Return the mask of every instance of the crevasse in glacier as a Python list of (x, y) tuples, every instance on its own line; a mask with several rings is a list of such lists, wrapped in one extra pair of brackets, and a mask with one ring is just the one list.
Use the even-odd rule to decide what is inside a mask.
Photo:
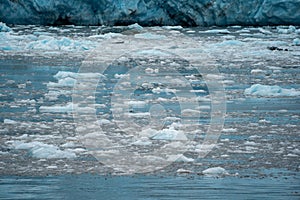
[(221, 26), (228, 25), (285, 25), (287, 24), (300, 25), (300, 12), (297, 11), (300, 7), (300, 0), (251, 0), (247, 1), (243, 0), (1, 0), (0, 5), (0, 21), (10, 24), (31, 24), (54, 25), (66, 24), (87, 25), (126, 25), (134, 23), (138, 23), (142, 25), (163, 25), (206, 26), (217, 25)]

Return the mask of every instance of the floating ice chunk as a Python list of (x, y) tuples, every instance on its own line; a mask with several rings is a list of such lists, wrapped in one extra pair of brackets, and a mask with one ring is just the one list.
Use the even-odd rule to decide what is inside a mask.
[(167, 37), (164, 35), (162, 35), (150, 33), (140, 33), (142, 34), (137, 34), (133, 37), (140, 39), (150, 39), (155, 40), (164, 39)]
[(238, 46), (246, 44), (245, 43), (241, 41), (237, 40), (228, 40), (224, 41), (220, 43), (216, 44), (219, 46)]
[(57, 113), (68, 113), (73, 111), (73, 103), (68, 103), (68, 104), (63, 106), (63, 105), (46, 106), (42, 106), (39, 108), (40, 112), (44, 112)]
[[(54, 78), (58, 80), (58, 82), (49, 82), (47, 85), (48, 88), (52, 88), (69, 87), (74, 87), (75, 84), (77, 79), (80, 78), (80, 80), (84, 80), (87, 84), (90, 82), (94, 81), (98, 81), (98, 79), (103, 78), (105, 77), (102, 74), (98, 73), (78, 73), (66, 71), (59, 71), (58, 73), (54, 75)], [(47, 95), (50, 98), (55, 99), (53, 100), (57, 99), (58, 95), (68, 94), (71, 93), (70, 90), (54, 90), (56, 91), (50, 90)]]
[(144, 101), (130, 101), (129, 100), (128, 105), (134, 108), (144, 108), (146, 106), (146, 102)]
[(45, 168), (50, 169), (57, 169), (58, 167), (54, 165), (50, 165), (52, 166), (48, 166)]
[(8, 27), (5, 23), (1, 22), (0, 23), (0, 32), (11, 32), (12, 31), (10, 27)]
[(74, 142), (70, 141), (72, 142), (68, 142), (66, 143), (61, 145), (61, 147), (66, 148), (73, 148), (79, 145), (76, 145)]
[(203, 171), (202, 170), (202, 174), (209, 176), (220, 176), (229, 175), (229, 174), (224, 168), (220, 167), (212, 167), (214, 168), (209, 168)]
[(57, 146), (47, 144), (40, 142), (35, 142), (37, 141), (25, 143), (21, 141), (16, 141), (12, 143), (12, 147), (18, 150), (28, 150), (29, 154), (33, 157), (38, 158), (52, 159), (53, 158), (75, 158), (76, 156), (76, 154), (70, 151), (64, 150), (64, 151), (59, 149)]
[(17, 122), (13, 120), (9, 119), (4, 119), (4, 124), (16, 124)]
[(171, 128), (161, 130), (156, 133), (151, 139), (156, 140), (187, 140), (187, 138), (184, 133), (184, 132), (179, 130), (175, 130), (173, 126), (169, 127)]
[(213, 74), (209, 74), (205, 75), (205, 79), (206, 78), (210, 80), (219, 80), (224, 78), (224, 76), (223, 75)]
[(146, 137), (142, 137), (142, 138), (132, 143), (132, 145), (141, 146), (147, 146), (152, 144), (153, 143), (149, 140), (150, 139)]
[(176, 172), (179, 174), (189, 174), (193, 172), (190, 170), (182, 169), (178, 169)]
[(39, 37), (39, 40), (35, 41), (29, 42), (25, 48), (25, 49), (34, 50), (63, 50), (67, 51), (74, 50), (89, 50), (89, 46), (90, 47), (94, 44), (90, 41), (77, 41), (70, 38), (64, 37), (60, 38), (56, 38), (49, 36), (43, 35)]
[(129, 29), (133, 29), (138, 31), (142, 31), (143, 29), (144, 28), (137, 23), (133, 24), (128, 26)]
[(67, 78), (61, 79), (57, 82), (59, 83), (51, 82), (50, 81), (47, 85), (47, 87), (73, 87), (75, 85), (76, 81), (76, 79), (69, 77), (65, 77)]
[(73, 78), (77, 78), (78, 74), (78, 73), (67, 71), (58, 71), (60, 72), (56, 72), (58, 73), (54, 75), (54, 78), (58, 79), (56, 80), (63, 79), (69, 77)]
[(145, 69), (145, 73), (149, 74), (158, 73), (159, 71), (159, 69), (147, 68)]
[(130, 76), (130, 74), (116, 74), (115, 73), (114, 78), (118, 79), (123, 78), (129, 78)]
[(285, 156), (289, 157), (299, 157), (299, 156), (295, 154), (290, 153)]
[(226, 29), (215, 29), (211, 30), (207, 30), (202, 32), (205, 33), (213, 33), (224, 34), (228, 34), (232, 33), (228, 30)]
[(58, 71), (60, 72), (56, 72), (58, 73), (54, 75), (54, 78), (58, 79), (56, 80), (64, 79), (69, 77), (75, 79), (79, 78), (78, 77), (82, 78), (93, 79), (101, 78), (105, 77), (100, 73), (79, 73), (67, 71)]
[(201, 113), (199, 110), (187, 109), (185, 109), (181, 111), (182, 116), (199, 116)]
[(297, 38), (293, 40), (293, 45), (300, 46), (300, 39), (298, 38)]
[(135, 53), (135, 54), (139, 55), (143, 55), (148, 56), (146, 55), (152, 56), (150, 55), (155, 56), (168, 56), (168, 54), (162, 51), (156, 49), (152, 49), (150, 50), (141, 50)]
[(113, 123), (112, 122), (106, 119), (101, 119), (99, 120), (98, 121), (99, 125), (105, 125)]
[(171, 93), (176, 94), (177, 89), (176, 91), (176, 89), (162, 88), (159, 87), (152, 89), (152, 92), (157, 94), (162, 93), (170, 94)]
[(223, 128), (222, 132), (226, 132), (230, 133), (230, 132), (234, 133), (232, 132), (237, 132), (237, 129), (233, 128)]
[(122, 37), (123, 35), (119, 33), (115, 33), (109, 32), (111, 33), (107, 33), (102, 35), (93, 35), (88, 37), (91, 38), (95, 38), (98, 39), (96, 38), (103, 39), (109, 39), (113, 38)]
[(252, 141), (247, 141), (243, 144), (251, 146), (256, 146), (258, 144)]
[(285, 34), (287, 34), (294, 33), (296, 30), (295, 26), (289, 25), (291, 26), (285, 27), (280, 27), (282, 26), (277, 27), (277, 29), (278, 33)]
[(250, 73), (253, 74), (264, 74), (267, 72), (265, 70), (257, 69), (253, 69), (253, 71), (252, 69)]
[(285, 89), (278, 86), (277, 85), (273, 86), (257, 84), (253, 85), (249, 88), (245, 89), (244, 93), (245, 95), (262, 96), (269, 97), (294, 96), (298, 96), (300, 95), (300, 91), (298, 91), (293, 88), (289, 89)]
[(191, 93), (207, 93), (207, 91), (203, 90), (190, 90)]
[(163, 26), (163, 28), (168, 30), (177, 29), (183, 29), (183, 27), (181, 26)]
[(181, 155), (178, 159), (177, 158), (175, 162), (193, 162), (196, 161), (192, 158), (189, 158), (183, 155)]
[(270, 31), (262, 28), (258, 28), (258, 30), (262, 33), (267, 35), (271, 35), (273, 33)]

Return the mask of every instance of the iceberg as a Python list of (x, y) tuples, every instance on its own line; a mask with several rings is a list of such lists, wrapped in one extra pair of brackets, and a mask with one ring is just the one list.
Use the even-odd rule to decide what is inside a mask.
[(202, 174), (208, 176), (217, 177), (226, 175), (230, 175), (229, 174), (224, 168), (220, 167), (213, 167), (202, 171)]
[(65, 37), (58, 39), (49, 36), (44, 39), (43, 39), (36, 41), (30, 42), (26, 47), (26, 49), (33, 50), (63, 50), (67, 51), (72, 50), (77, 50), (82, 51), (87, 50), (89, 49), (85, 43), (77, 41), (75, 41), (69, 38)]
[(0, 22), (0, 23), (0, 32), (10, 32), (11, 30), (12, 29), (5, 24), (6, 23)]
[(281, 88), (281, 87), (276, 85), (272, 86), (267, 85), (255, 84), (249, 88), (245, 89), (244, 94), (247, 95), (257, 96), (272, 97), (285, 97), (300, 96), (300, 91), (298, 91), (293, 88), (289, 89)]
[(40, 142), (35, 141), (31, 142), (15, 141), (14, 141), (12, 145), (13, 148), (17, 150), (27, 150), (30, 156), (31, 155), (32, 157), (39, 158), (52, 159), (65, 158), (69, 159), (77, 157), (75, 153), (68, 150), (61, 150), (56, 146), (47, 144)]
[(127, 25), (137, 23), (143, 26), (163, 25), (168, 26), (180, 25), (185, 26), (210, 26), (215, 25), (219, 26), (236, 25), (300, 25), (300, 12), (298, 12), (300, 5), (300, 0), (252, 0), (250, 1), (240, 0), (166, 0), (162, 1), (158, 0), (132, 0), (128, 1), (114, 0), (17, 0), (2, 0), (0, 6), (0, 20), (9, 24), (29, 24), (52, 25)]

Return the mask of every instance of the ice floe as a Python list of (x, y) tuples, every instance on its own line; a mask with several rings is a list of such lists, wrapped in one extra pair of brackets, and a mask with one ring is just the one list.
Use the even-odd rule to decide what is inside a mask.
[(40, 112), (44, 112), (59, 113), (68, 113), (73, 111), (73, 103), (68, 103), (65, 105), (60, 105), (46, 106), (42, 106), (39, 108)]
[(300, 46), (300, 39), (298, 38), (297, 38), (293, 40), (293, 45)]
[(151, 137), (151, 139), (156, 140), (188, 140), (186, 136), (183, 131), (177, 130), (172, 126), (171, 127), (167, 129), (163, 129), (159, 131), (156, 132), (154, 136)]
[(274, 97), (287, 97), (298, 96), (300, 95), (300, 91), (298, 91), (293, 88), (289, 89), (281, 88), (281, 87), (276, 85), (272, 86), (268, 85), (254, 84), (249, 88), (245, 89), (244, 94), (247, 95), (257, 96)]
[(60, 150), (59, 147), (55, 146), (56, 145), (51, 145), (36, 141), (32, 142), (15, 141), (12, 143), (12, 147), (17, 150), (27, 150), (29, 155), (36, 158), (54, 159), (61, 158), (75, 158), (76, 156), (77, 155), (73, 152), (68, 150)]

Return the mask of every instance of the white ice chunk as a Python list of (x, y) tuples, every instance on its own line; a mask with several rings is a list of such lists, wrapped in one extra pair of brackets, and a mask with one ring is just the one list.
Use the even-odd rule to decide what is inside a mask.
[(133, 37), (140, 39), (150, 39), (155, 40), (164, 39), (167, 37), (164, 35), (162, 35), (150, 33), (140, 33), (142, 34), (137, 34)]
[(285, 89), (280, 87), (276, 85), (272, 86), (266, 85), (257, 84), (253, 85), (249, 88), (245, 89), (244, 93), (245, 95), (262, 96), (271, 97), (290, 96), (298, 96), (300, 95), (300, 91), (298, 91), (293, 88), (289, 89)]
[(177, 29), (183, 29), (183, 27), (181, 26), (163, 26), (163, 28), (168, 30)]
[(146, 137), (142, 137), (142, 138), (132, 143), (132, 145), (141, 146), (147, 146), (152, 144), (153, 143), (149, 140), (150, 139)]
[(4, 124), (16, 124), (17, 122), (13, 120), (9, 119), (4, 119)]
[(47, 85), (47, 87), (72, 87), (75, 85), (76, 81), (76, 79), (69, 77), (65, 77), (67, 78), (61, 79), (57, 82), (59, 83), (51, 82), (50, 81)]
[(237, 129), (235, 128), (223, 128), (222, 132), (226, 132), (230, 133), (231, 132), (237, 132)]
[(12, 145), (13, 147), (18, 150), (28, 150), (29, 153), (32, 157), (39, 158), (51, 159), (56, 158), (75, 158), (76, 156), (76, 154), (70, 151), (66, 150), (61, 150), (56, 146), (34, 141), (35, 142), (30, 142), (26, 143), (21, 141), (16, 141), (12, 143)]
[(5, 23), (1, 22), (0, 23), (0, 32), (8, 32), (12, 31), (10, 27), (8, 27)]
[(192, 158), (189, 158), (183, 155), (181, 155), (177, 160), (176, 158), (176, 162), (193, 162), (196, 161)]
[(132, 24), (128, 26), (129, 29), (133, 29), (138, 31), (142, 31), (143, 29), (144, 28), (137, 23), (134, 24)]
[(182, 169), (178, 169), (176, 172), (179, 174), (187, 174), (192, 173), (192, 171), (184, 169), (180, 168)]
[(65, 105), (61, 105), (47, 106), (42, 106), (39, 108), (40, 112), (44, 112), (57, 113), (65, 113), (72, 112), (73, 108), (73, 103), (69, 103)]
[(171, 128), (165, 129), (158, 131), (157, 132), (151, 139), (158, 140), (187, 140), (187, 138), (184, 133), (184, 132), (179, 130), (175, 130), (173, 126), (169, 127)]
[(230, 34), (231, 32), (229, 30), (225, 29), (215, 29), (211, 30), (202, 31), (205, 33), (213, 33), (226, 34)]
[(144, 101), (129, 101), (128, 104), (130, 106), (133, 108), (144, 108), (146, 106), (146, 102)]
[(209, 176), (220, 176), (229, 175), (229, 174), (224, 168), (220, 167), (212, 167), (214, 168), (209, 168), (203, 171), (202, 170), (202, 174)]
[(228, 40), (224, 41), (220, 43), (216, 44), (219, 46), (238, 46), (246, 44), (245, 43), (241, 41), (237, 40)]
[(298, 38), (297, 38), (293, 40), (293, 45), (300, 46), (300, 39)]
[(253, 69), (252, 71), (251, 69), (251, 74), (264, 74), (267, 72), (265, 70), (257, 69)]
[(67, 51), (74, 50), (87, 50), (90, 48), (87, 46), (91, 46), (94, 44), (90, 41), (77, 41), (67, 37), (57, 38), (56, 38), (49, 36), (43, 35), (39, 37), (39, 40), (30, 42), (27, 44), (26, 49), (31, 50), (63, 50)]

